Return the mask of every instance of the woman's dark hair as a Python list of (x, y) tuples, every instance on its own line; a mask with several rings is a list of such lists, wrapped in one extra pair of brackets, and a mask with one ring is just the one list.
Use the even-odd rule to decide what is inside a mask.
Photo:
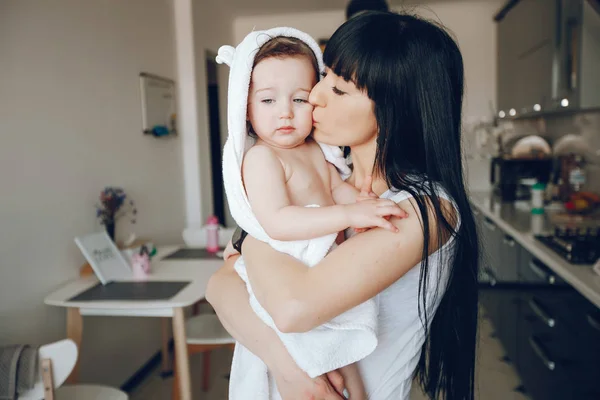
[[(434, 23), (412, 15), (383, 12), (366, 12), (345, 22), (329, 40), (324, 55), (325, 64), (336, 74), (355, 83), (374, 103), (374, 112), (379, 129), (374, 173), (385, 178), (389, 187), (407, 191), (413, 195), (421, 215), (424, 243), (419, 282), (419, 315), (426, 333), (426, 339), (417, 370), (418, 381), (431, 399), (473, 400), (478, 304), (478, 289), (477, 284), (479, 248), (475, 224), (464, 181), (461, 148), (461, 115), (463, 91), (463, 60), (457, 44), (444, 29)], [(437, 276), (430, 276), (428, 258), (432, 248), (430, 237), (436, 237), (439, 249), (450, 235), (454, 238), (454, 253), (441, 263), (451, 270), (439, 271)], [(444, 211), (434, 185), (441, 185), (451, 197), (457, 207), (460, 223)], [(442, 294), (437, 311), (432, 316), (429, 302), (437, 300), (427, 296), (431, 289), (438, 292), (438, 282), (443, 284), (447, 275), (447, 285), (439, 289)], [(430, 233), (430, 216), (437, 220), (437, 236)], [(437, 280), (432, 287), (431, 279)]]

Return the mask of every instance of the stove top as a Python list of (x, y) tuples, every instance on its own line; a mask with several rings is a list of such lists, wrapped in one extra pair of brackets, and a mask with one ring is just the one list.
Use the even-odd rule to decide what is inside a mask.
[(600, 227), (588, 227), (578, 228), (556, 227), (553, 235), (540, 235), (535, 237), (556, 252), (569, 262), (575, 264), (594, 264), (600, 257)]

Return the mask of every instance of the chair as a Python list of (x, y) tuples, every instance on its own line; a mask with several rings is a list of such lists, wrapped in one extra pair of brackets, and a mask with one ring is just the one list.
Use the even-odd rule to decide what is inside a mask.
[(105, 386), (82, 384), (65, 386), (61, 387), (73, 369), (76, 363), (78, 355), (78, 350), (76, 345), (71, 339), (66, 339), (39, 347), (39, 353), (40, 375), (34, 387), (22, 395), (18, 397), (18, 400), (128, 400), (128, 395), (120, 390)]
[[(233, 349), (235, 345), (235, 341), (222, 325), (215, 314), (202, 314), (189, 318), (186, 322), (187, 347), (189, 356), (199, 353), (203, 353), (203, 365), (202, 390), (205, 392), (209, 390), (210, 380), (210, 352), (215, 349), (222, 347), (226, 347)], [(179, 400), (178, 371), (174, 366), (174, 375), (172, 393), (172, 400)]]

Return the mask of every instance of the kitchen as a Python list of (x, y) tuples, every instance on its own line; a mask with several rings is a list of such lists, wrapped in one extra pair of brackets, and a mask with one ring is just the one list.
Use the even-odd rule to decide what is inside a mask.
[[(61, 0), (43, 6), (33, 1), (0, 1), (0, 18), (4, 40), (0, 44), (2, 122), (6, 135), (0, 158), (4, 204), (0, 207), (3, 223), (0, 317), (0, 342), (46, 343), (65, 336), (65, 310), (43, 306), (44, 297), (77, 275), (84, 259), (73, 242), (75, 235), (97, 229), (91, 210), (99, 185), (120, 183), (134, 196), (141, 215), (135, 227), (120, 226), (117, 233), (125, 238), (130, 229), (161, 244), (180, 243), (183, 228), (202, 223), (216, 208), (212, 197), (206, 58), (223, 44), (238, 43), (249, 31), (280, 25), (294, 26), (325, 41), (344, 20), (348, 0), (227, 0), (163, 0), (84, 2)], [(459, 43), (466, 69), (464, 120), (466, 170), (485, 255), (481, 261), (481, 315), (477, 389), (478, 399), (599, 399), (600, 276), (593, 271), (600, 216), (593, 194), (600, 194), (600, 32), (598, 0), (388, 0), (391, 10), (411, 10), (445, 24)], [(123, 318), (86, 318), (85, 344), (81, 348), (81, 381), (120, 387), (135, 399), (170, 398), (173, 379), (160, 376), (161, 325), (157, 319)], [(140, 133), (139, 72), (141, 68), (177, 79), (181, 86), (180, 135), (159, 140)], [(211, 387), (207, 394), (195, 383), (194, 393), (200, 398), (224, 399), (232, 354), (226, 349), (215, 351)], [(226, 67), (220, 66), (221, 134), (226, 136)], [(202, 357), (191, 356), (192, 373), (198, 377), (204, 369)], [(547, 235), (555, 235), (559, 252), (542, 242)], [(540, 184), (544, 185), (543, 213), (539, 213)], [(578, 234), (588, 240), (572, 240)]]
[(597, 383), (600, 376), (600, 264), (595, 265), (600, 257), (600, 215), (599, 211), (600, 163), (600, 2), (587, 0), (525, 0), (508, 2), (494, 17), (497, 31), (497, 110), (493, 123), (473, 130), (481, 162), (486, 159), (490, 166), (490, 190), (472, 192), (471, 199), (484, 251), (480, 266), (481, 304), (504, 351), (503, 361), (515, 367), (523, 385), (516, 388), (534, 400), (565, 399), (599, 399), (600, 393)]

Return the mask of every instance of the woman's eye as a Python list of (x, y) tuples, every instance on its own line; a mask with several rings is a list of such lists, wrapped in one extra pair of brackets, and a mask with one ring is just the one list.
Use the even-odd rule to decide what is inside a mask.
[(295, 101), (293, 102), (298, 103), (308, 103), (308, 100), (300, 98), (298, 98), (293, 100)]
[(324, 71), (320, 73), (321, 77), (324, 78), (327, 76), (327, 72)]
[(338, 89), (338, 88), (334, 86), (333, 85), (332, 90), (336, 95), (342, 95), (346, 94), (346, 93)]
[(264, 99), (260, 101), (265, 104), (270, 104), (274, 102), (274, 100), (272, 99)]

